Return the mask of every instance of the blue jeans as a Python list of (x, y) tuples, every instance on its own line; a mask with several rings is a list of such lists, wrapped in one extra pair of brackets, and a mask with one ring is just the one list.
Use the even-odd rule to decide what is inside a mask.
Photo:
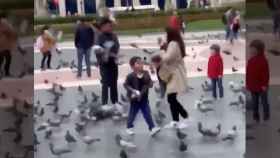
[(148, 124), (149, 130), (151, 130), (155, 127), (151, 114), (151, 112), (149, 104), (147, 101), (142, 101), (140, 102), (135, 102), (131, 103), (128, 119), (127, 124), (127, 128), (133, 128), (134, 126), (133, 124), (136, 117), (139, 111), (140, 109), (142, 113), (147, 124)]
[(219, 88), (219, 92), (220, 98), (223, 98), (224, 94), (223, 86), (222, 79), (223, 78), (218, 78), (216, 79), (211, 79), (212, 83), (212, 93), (214, 98), (216, 99), (217, 97), (217, 89), (216, 91), (217, 87)]
[(85, 57), (86, 66), (87, 74), (90, 78), (91, 74), (91, 65), (90, 60), (91, 52), (91, 48), (88, 49), (78, 48), (77, 56), (78, 58), (78, 72), (77, 76), (80, 77), (81, 77), (82, 73), (82, 68), (83, 58)]

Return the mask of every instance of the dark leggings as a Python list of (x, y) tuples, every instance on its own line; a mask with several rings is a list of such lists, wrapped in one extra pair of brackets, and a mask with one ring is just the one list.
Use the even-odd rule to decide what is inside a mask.
[(45, 67), (45, 60), (47, 60), (47, 68), (51, 68), (51, 64), (50, 66), (51, 62), (51, 58), (52, 56), (50, 51), (45, 52), (41, 53), (43, 54), (43, 57), (41, 61), (41, 68), (44, 69)]
[(5, 59), (5, 64), (4, 69), (5, 75), (8, 76), (10, 75), (10, 67), (12, 58), (10, 50), (7, 50), (0, 52), (0, 67), (2, 70), (2, 65), (4, 62)]
[(184, 119), (188, 118), (188, 113), (180, 103), (178, 102), (177, 97), (177, 93), (170, 93), (172, 94), (168, 94), (168, 102), (170, 105), (171, 113), (173, 120), (174, 121), (178, 122), (179, 120), (179, 115), (180, 115), (184, 118), (186, 118)]

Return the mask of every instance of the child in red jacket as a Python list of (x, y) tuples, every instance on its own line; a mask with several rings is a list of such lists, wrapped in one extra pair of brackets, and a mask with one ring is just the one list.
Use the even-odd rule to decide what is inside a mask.
[(259, 123), (260, 122), (259, 107), (259, 101), (261, 98), (261, 102), (263, 106), (264, 121), (266, 121), (270, 119), (270, 109), (268, 101), (268, 96), (269, 74), (269, 65), (264, 53), (265, 49), (265, 46), (263, 42), (259, 40), (255, 40), (250, 43), (250, 52), (249, 52), (251, 56), (248, 61), (247, 63), (246, 74), (246, 87), (248, 91), (250, 91), (252, 97), (253, 111), (253, 117), (255, 121)]
[(223, 98), (224, 94), (222, 79), (223, 75), (223, 60), (220, 54), (220, 46), (216, 44), (214, 44), (210, 47), (211, 53), (211, 55), (208, 62), (208, 76), (211, 80), (212, 84), (212, 91), (214, 99), (217, 99), (217, 94), (216, 90), (218, 86), (219, 89), (219, 92), (220, 98)]

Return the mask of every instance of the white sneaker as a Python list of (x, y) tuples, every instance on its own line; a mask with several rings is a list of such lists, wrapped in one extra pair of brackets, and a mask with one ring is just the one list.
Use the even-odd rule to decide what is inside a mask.
[(164, 128), (170, 129), (171, 128), (176, 128), (178, 124), (178, 122), (172, 121), (170, 123), (164, 126)]
[(188, 124), (185, 122), (181, 122), (180, 124), (179, 122), (178, 129), (184, 129), (188, 127)]
[(152, 137), (159, 133), (161, 129), (159, 127), (155, 127), (151, 130), (150, 135)]
[(129, 135), (134, 135), (135, 134), (132, 128), (128, 128), (127, 130), (126, 128), (126, 133)]

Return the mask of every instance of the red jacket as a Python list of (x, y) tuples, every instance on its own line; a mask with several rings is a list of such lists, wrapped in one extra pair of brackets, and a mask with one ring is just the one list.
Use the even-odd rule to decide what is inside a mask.
[(262, 91), (262, 87), (266, 87), (267, 89), (269, 82), (269, 67), (268, 62), (264, 54), (265, 53), (263, 53), (249, 59), (249, 60), (247, 64), (246, 73), (246, 87), (249, 91), (256, 92), (260, 92)]
[(181, 20), (176, 16), (174, 15), (170, 17), (168, 21), (168, 27), (169, 27), (178, 31), (180, 31), (180, 29), (182, 28), (182, 24)]
[(223, 76), (223, 60), (220, 54), (221, 53), (217, 53), (214, 55), (210, 56), (208, 63), (208, 77), (212, 79), (216, 79), (220, 76)]

